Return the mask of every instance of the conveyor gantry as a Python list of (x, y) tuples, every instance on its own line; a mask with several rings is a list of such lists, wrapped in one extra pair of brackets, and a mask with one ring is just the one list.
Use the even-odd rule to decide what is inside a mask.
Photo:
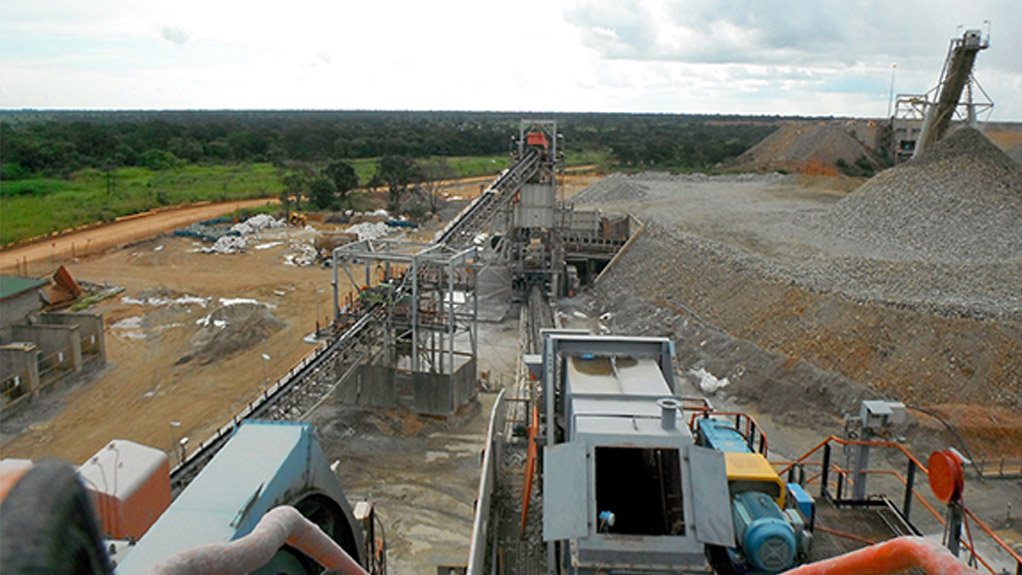
[(521, 186), (537, 173), (542, 159), (542, 154), (539, 150), (530, 148), (526, 150), (520, 159), (501, 175), (485, 190), (453, 219), (437, 236), (436, 242), (447, 244), (453, 247), (461, 247), (469, 245), (473, 239), (493, 218), (498, 211), (507, 206)]

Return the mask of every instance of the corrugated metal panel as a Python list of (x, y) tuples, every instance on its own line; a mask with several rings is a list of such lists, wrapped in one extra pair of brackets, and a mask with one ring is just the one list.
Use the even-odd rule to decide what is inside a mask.
[(12, 297), (30, 290), (38, 288), (49, 283), (49, 279), (42, 279), (14, 276), (2, 275), (0, 278), (0, 300), (6, 299)]

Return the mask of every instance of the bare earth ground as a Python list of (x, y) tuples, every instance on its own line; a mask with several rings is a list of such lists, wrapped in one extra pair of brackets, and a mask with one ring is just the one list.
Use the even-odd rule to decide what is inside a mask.
[[(188, 436), (194, 445), (208, 436), (258, 394), (265, 377), (271, 382), (313, 349), (301, 339), (315, 329), (316, 319), (330, 314), (330, 270), (284, 265), (287, 243), (238, 255), (195, 254), (192, 240), (163, 235), (102, 256), (67, 266), (76, 278), (126, 287), (123, 293), (92, 308), (105, 317), (108, 366), (90, 381), (78, 383), (68, 394), (45, 394), (22, 411), (4, 418), (3, 457), (58, 457), (79, 463), (114, 438), (128, 439), (169, 451), (175, 436)], [(203, 366), (198, 360), (177, 363), (200, 348), (192, 343), (203, 328), (195, 323), (219, 306), (219, 298), (250, 298), (274, 307), (268, 311), (287, 325), (253, 346)], [(160, 303), (186, 296), (211, 299), (205, 306), (195, 303)], [(180, 429), (171, 429), (170, 421), (181, 421)], [(283, 233), (292, 236), (299, 232), (286, 228)], [(259, 356), (264, 352), (272, 358), (264, 362)], [(243, 327), (226, 325), (224, 332)], [(5, 440), (23, 430), (15, 439)]]
[[(180, 217), (169, 212), (90, 230), (95, 248), (103, 238), (111, 247), (138, 242), (109, 252), (66, 263), (74, 278), (126, 287), (124, 292), (91, 308), (105, 315), (108, 367), (74, 382), (58, 384), (0, 421), (0, 457), (40, 459), (55, 456), (78, 464), (115, 438), (129, 439), (170, 452), (175, 441), (186, 435), (195, 446), (257, 396), (266, 381), (274, 381), (313, 349), (301, 339), (314, 330), (316, 319), (330, 314), (330, 271), (316, 267), (296, 267), (283, 264), (289, 241), (302, 239), (308, 233), (290, 228), (269, 231), (249, 245), (282, 241), (283, 245), (236, 255), (195, 254), (192, 240), (157, 234), (218, 214), (203, 212)], [(370, 495), (378, 502), (392, 551), (389, 556), (394, 573), (432, 573), (437, 564), (464, 564), (478, 479), (479, 457), (493, 396), (482, 394), (479, 405), (471, 406), (449, 422), (421, 419), (406, 413), (347, 410), (327, 402), (313, 417), (329, 458), (341, 460), (340, 474), (350, 497)], [(200, 334), (218, 333), (195, 323), (221, 306), (218, 298), (250, 298), (271, 306), (266, 311), (287, 325), (262, 340), (205, 365), (198, 357), (177, 363), (201, 350)], [(492, 370), (504, 382), (513, 378), (516, 327), (505, 336), (481, 337), (481, 370)], [(471, 179), (446, 188), (452, 215), (489, 180)], [(591, 175), (566, 176), (566, 194), (587, 187), (598, 177)], [(408, 237), (427, 242), (442, 224), (437, 222)], [(49, 251), (44, 249), (43, 260), (29, 268), (34, 274), (49, 271)], [(185, 296), (210, 299), (204, 308), (200, 303), (167, 303)], [(504, 327), (484, 327), (502, 335)], [(232, 335), (230, 342), (246, 341), (245, 337)], [(181, 421), (181, 428), (171, 428), (170, 421)], [(274, 322), (263, 319), (258, 328)], [(223, 333), (233, 333), (230, 322)]]
[[(106, 314), (109, 367), (85, 381), (58, 386), (2, 422), (1, 457), (60, 457), (78, 464), (113, 438), (127, 438), (170, 451), (175, 438), (185, 435), (196, 445), (257, 395), (265, 379), (272, 381), (312, 349), (302, 339), (329, 310), (329, 271), (283, 265), (287, 244), (232, 256), (193, 253), (191, 240), (162, 236), (68, 265), (76, 278), (125, 286), (123, 296), (100, 303), (96, 309)], [(341, 460), (340, 474), (350, 497), (372, 495), (385, 522), (394, 573), (433, 573), (436, 565), (463, 563), (467, 550), (481, 445), (493, 396), (482, 395), (479, 403), (446, 422), (419, 418), (406, 413), (351, 410), (327, 403), (312, 416), (329, 458)], [(771, 377), (800, 371), (821, 352), (840, 359), (842, 350), (855, 351), (836, 333), (823, 343), (807, 338), (796, 320), (779, 330), (770, 330), (769, 314), (743, 315), (738, 305), (716, 306), (720, 298), (740, 299), (733, 270), (710, 268), (690, 253), (676, 270), (656, 270), (665, 283), (649, 295), (661, 303), (700, 307), (701, 318), (738, 336), (714, 335), (714, 329), (699, 327), (696, 332), (678, 331), (680, 360), (686, 368), (700, 362), (722, 377), (733, 373), (715, 370), (764, 335), (761, 345), (783, 349), (781, 360), (763, 367)], [(830, 193), (828, 183), (817, 178), (770, 201), (754, 189), (676, 198), (647, 204), (645, 220), (665, 218), (685, 225), (693, 233), (770, 253), (778, 248), (768, 240), (772, 230), (789, 239), (777, 217), (785, 211), (834, 203), (847, 189)], [(196, 335), (209, 331), (194, 323), (218, 306), (218, 298), (250, 298), (276, 307), (266, 310), (287, 325), (259, 342), (206, 365), (196, 359), (176, 365), (179, 360), (196, 352)], [(840, 421), (818, 412), (816, 430), (806, 433), (803, 417), (792, 418), (768, 399), (761, 404), (756, 393), (743, 400), (741, 375), (736, 376), (734, 390), (742, 409), (755, 413), (770, 432), (772, 445), (787, 457), (801, 453), (824, 434), (840, 431)], [(760, 285), (758, 293), (774, 294), (763, 301), (779, 307), (789, 299), (804, 317), (842, 317), (847, 332), (861, 338), (869, 331), (840, 304), (782, 286)], [(517, 331), (497, 323), (483, 327), (481, 366), (511, 381)], [(614, 331), (645, 329), (668, 334), (671, 309), (659, 308), (668, 315), (639, 317), (627, 304), (615, 309)], [(975, 411), (975, 406), (945, 405), (950, 418), (975, 437), (988, 433), (961, 424), (1018, 417), (1016, 412)], [(970, 490), (973, 503), (1002, 514), (1005, 499), (1022, 508), (1017, 484), (1010, 493), (985, 496)], [(472, 197), (482, 182), (473, 181), (447, 190), (448, 196)], [(565, 197), (591, 184), (596, 176), (569, 177)], [(186, 295), (211, 298), (206, 308), (196, 303), (159, 303)], [(993, 523), (1007, 535), (1011, 520), (1003, 517)], [(416, 234), (418, 239), (429, 240), (439, 223)], [(636, 301), (634, 284), (624, 281), (623, 286)], [(181, 428), (173, 431), (169, 421), (181, 421)], [(643, 204), (630, 208), (643, 216)], [(921, 426), (940, 427), (921, 418)], [(156, 301), (141, 306), (132, 299)], [(867, 317), (884, 316), (882, 308)]]
[[(72, 259), (72, 255), (82, 257), (99, 254), (111, 249), (181, 227), (193, 222), (209, 219), (241, 209), (276, 203), (276, 199), (253, 199), (200, 205), (145, 213), (121, 218), (115, 223), (77, 231), (71, 231), (52, 238), (0, 250), (0, 271), (6, 273), (37, 274), (52, 268), (55, 263), (63, 263)], [(18, 268), (27, 261), (28, 271)]]

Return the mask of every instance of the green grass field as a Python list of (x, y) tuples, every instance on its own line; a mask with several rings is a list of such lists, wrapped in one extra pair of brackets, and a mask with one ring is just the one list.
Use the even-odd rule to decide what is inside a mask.
[[(159, 171), (136, 167), (116, 169), (109, 182), (106, 173), (92, 169), (81, 170), (68, 179), (35, 178), (0, 182), (0, 244), (4, 245), (74, 227), (97, 222), (111, 221), (115, 218), (159, 207), (186, 204), (202, 201), (220, 201), (278, 196), (281, 190), (277, 170), (268, 163), (239, 165), (190, 165)], [(459, 178), (495, 174), (508, 166), (508, 156), (446, 158)], [(362, 184), (367, 183), (375, 171), (376, 158), (350, 160)], [(587, 164), (601, 161), (603, 154), (582, 154), (567, 157), (567, 164)]]

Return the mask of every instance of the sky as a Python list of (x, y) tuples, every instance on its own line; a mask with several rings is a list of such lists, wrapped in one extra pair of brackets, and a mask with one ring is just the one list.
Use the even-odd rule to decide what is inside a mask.
[(961, 35), (961, 26), (990, 31), (990, 48), (979, 54), (974, 75), (996, 104), (990, 120), (1022, 122), (1022, 4), (1017, 0), (789, 0), (539, 0), (491, 1), (292, 0), (285, 2), (237, 2), (226, 0), (1, 0), (0, 5), (0, 108), (95, 109), (329, 109), (641, 112), (885, 117), (893, 78), (895, 93), (922, 93), (936, 85), (951, 37)]

